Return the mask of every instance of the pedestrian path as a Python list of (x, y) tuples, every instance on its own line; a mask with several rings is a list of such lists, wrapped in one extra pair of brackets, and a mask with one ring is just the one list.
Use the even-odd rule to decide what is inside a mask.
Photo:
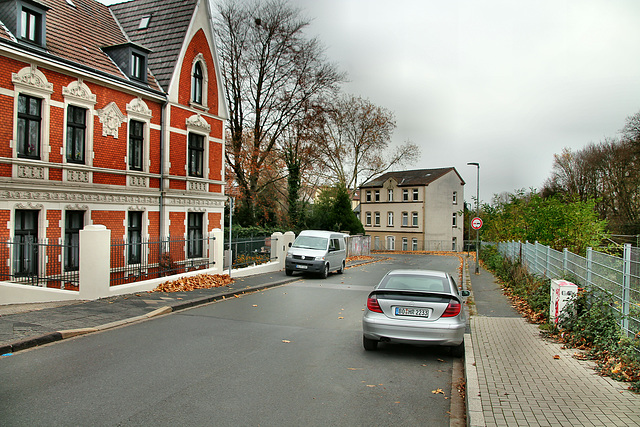
[[(584, 361), (574, 358), (575, 349), (563, 349), (562, 345), (543, 338), (537, 325), (531, 324), (521, 317), (483, 315), (480, 309), (478, 314), (472, 317), (466, 350), (467, 400), (468, 426), (640, 426), (640, 395), (627, 390), (628, 385), (597, 374), (592, 361)], [(483, 269), (480, 275), (471, 275), (472, 288), (486, 289), (493, 280), (492, 274)]]

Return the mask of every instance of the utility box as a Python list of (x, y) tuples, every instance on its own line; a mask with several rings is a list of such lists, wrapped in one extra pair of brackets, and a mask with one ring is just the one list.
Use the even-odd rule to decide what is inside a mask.
[(563, 280), (552, 280), (551, 283), (550, 294), (551, 292), (549, 318), (556, 326), (564, 308), (577, 294), (578, 290), (578, 286), (570, 282)]

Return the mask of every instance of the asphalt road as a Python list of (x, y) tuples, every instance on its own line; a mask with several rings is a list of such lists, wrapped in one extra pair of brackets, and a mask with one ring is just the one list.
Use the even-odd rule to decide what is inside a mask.
[(457, 278), (458, 258), (444, 257), (405, 255), (390, 260), (348, 269), (343, 275), (333, 274), (326, 280), (302, 276), (298, 282), (176, 313), (132, 325), (76, 338), (18, 353), (0, 362), (0, 425), (194, 425), (237, 426), (416, 425), (449, 426), (453, 361), (448, 349), (384, 345), (376, 352), (365, 352), (362, 347), (361, 319), (367, 293), (389, 269), (404, 267), (430, 268), (448, 271)]

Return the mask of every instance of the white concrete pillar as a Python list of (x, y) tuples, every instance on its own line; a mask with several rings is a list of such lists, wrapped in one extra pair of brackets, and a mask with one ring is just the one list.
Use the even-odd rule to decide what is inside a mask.
[(224, 268), (223, 264), (224, 246), (224, 235), (223, 230), (217, 228), (210, 231), (210, 237), (214, 237), (216, 240), (210, 240), (209, 255), (210, 253), (210, 264), (215, 270), (215, 274), (224, 274), (223, 270)]
[(111, 230), (107, 229), (104, 225), (87, 225), (79, 232), (80, 236), (79, 247), (79, 293), (80, 299), (85, 299), (89, 300), (98, 299), (109, 295), (110, 281), (110, 241)]

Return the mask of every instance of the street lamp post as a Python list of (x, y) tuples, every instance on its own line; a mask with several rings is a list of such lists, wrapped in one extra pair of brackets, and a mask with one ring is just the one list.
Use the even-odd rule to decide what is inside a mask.
[[(476, 207), (476, 217), (479, 217), (479, 171), (480, 165), (476, 162), (468, 162), (467, 165), (477, 166), (477, 186)], [(476, 229), (476, 246), (475, 244), (476, 252), (476, 256), (475, 273), (479, 275), (479, 229)]]

